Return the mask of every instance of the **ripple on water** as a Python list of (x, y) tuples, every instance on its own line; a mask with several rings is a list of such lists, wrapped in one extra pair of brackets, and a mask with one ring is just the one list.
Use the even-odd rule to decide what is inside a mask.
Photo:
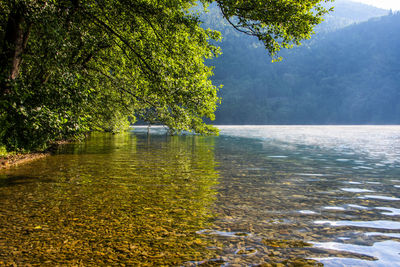
[(358, 188), (341, 188), (342, 192), (343, 191), (354, 193), (360, 193), (375, 192), (372, 190)]
[(313, 173), (295, 173), (295, 175), (302, 176), (308, 176), (321, 177), (326, 176), (325, 174)]
[(327, 206), (322, 208), (326, 210), (331, 210), (344, 211), (345, 209), (346, 208), (335, 206)]
[(364, 199), (376, 199), (381, 200), (396, 201), (400, 200), (400, 198), (394, 197), (383, 196), (377, 195), (363, 195), (365, 196), (361, 196), (357, 198)]
[(369, 256), (377, 260), (371, 261), (363, 260), (359, 259), (347, 258), (334, 257), (320, 258), (312, 258), (324, 264), (324, 266), (392, 266), (399, 266), (400, 258), (399, 252), (400, 250), (400, 243), (395, 241), (384, 241), (382, 242), (378, 242), (373, 244), (373, 246), (364, 246), (349, 244), (333, 242), (319, 243), (313, 243), (314, 247), (323, 249), (343, 251), (357, 254)]
[(400, 234), (398, 233), (388, 233), (372, 232), (366, 232), (368, 233), (364, 233), (364, 235), (369, 236), (382, 236), (389, 237), (400, 238)]
[(374, 228), (381, 229), (396, 230), (400, 230), (400, 222), (384, 220), (370, 221), (337, 221), (321, 220), (317, 220), (313, 223), (322, 225), (327, 224), (338, 227), (343, 226), (349, 226), (365, 228)]
[(359, 205), (351, 204), (346, 205), (351, 208), (359, 209), (363, 209), (364, 210), (369, 209), (369, 207)]
[(314, 211), (308, 210), (299, 210), (298, 212), (302, 214), (309, 215), (314, 214), (318, 214)]
[(251, 235), (251, 233), (241, 232), (235, 232), (221, 231), (208, 229), (204, 229), (196, 232), (198, 234), (215, 235), (225, 237), (247, 237)]
[(241, 248), (236, 250), (235, 253), (235, 254), (239, 255), (248, 256), (256, 254), (258, 252), (255, 248), (251, 247), (247, 247), (249, 248)]
[(245, 170), (254, 171), (263, 171), (267, 169), (264, 168), (250, 167), (249, 168), (245, 168)]
[(346, 183), (351, 184), (361, 185), (363, 183), (360, 182), (350, 181)]
[(375, 166), (380, 167), (384, 167), (387, 165), (379, 163), (375, 163)]
[(389, 207), (377, 207), (374, 209), (389, 211), (387, 212), (382, 212), (383, 215), (395, 216), (399, 216), (400, 214), (400, 209), (393, 208)]
[(366, 166), (359, 166), (358, 168), (360, 169), (373, 170), (374, 168)]

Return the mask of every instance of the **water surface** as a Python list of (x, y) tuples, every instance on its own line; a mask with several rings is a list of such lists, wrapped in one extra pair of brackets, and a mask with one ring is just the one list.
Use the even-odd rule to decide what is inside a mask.
[(21, 266), (26, 264), (53, 265), (88, 265), (101, 266), (113, 264), (123, 264), (131, 266), (144, 265), (179, 265), (186, 261), (208, 258), (207, 241), (195, 232), (208, 227), (211, 216), (211, 207), (215, 200), (217, 175), (212, 146), (212, 139), (156, 136), (150, 139), (130, 133), (120, 135), (94, 134), (86, 142), (63, 146), (56, 155), (16, 168), (4, 171), (0, 183), (0, 264)]
[(129, 134), (115, 135), (94, 134), (87, 142), (67, 145), (61, 148), (58, 154), (23, 166), (2, 172), (0, 187), (0, 261), (6, 264), (79, 264), (88, 265), (122, 263), (126, 264), (192, 266), (200, 265), (249, 266), (266, 263), (281, 263), (286, 265), (367, 266), (399, 266), (400, 258), (400, 126), (224, 126), (219, 137), (183, 136), (168, 137), (162, 128), (151, 128), (149, 137), (146, 128), (137, 128)]

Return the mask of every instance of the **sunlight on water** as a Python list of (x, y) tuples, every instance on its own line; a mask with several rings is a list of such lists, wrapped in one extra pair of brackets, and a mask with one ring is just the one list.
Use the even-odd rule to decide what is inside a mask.
[(326, 266), (380, 266), (384, 267), (389, 266), (397, 266), (399, 265), (398, 261), (400, 248), (400, 242), (386, 241), (382, 242), (377, 242), (371, 246), (364, 246), (331, 242), (327, 243), (314, 243), (315, 248), (321, 248), (330, 250), (343, 251), (349, 252), (362, 255), (366, 255), (375, 258), (372, 262), (358, 260), (353, 258), (339, 258), (335, 257), (319, 258), (313, 258), (321, 262)]
[(372, 190), (365, 189), (355, 188), (341, 188), (342, 191), (357, 193), (373, 192), (375, 191)]
[(392, 201), (396, 201), (400, 200), (400, 198), (388, 196), (372, 195), (363, 195), (365, 196), (361, 196), (358, 198), (365, 199), (374, 199), (383, 200)]
[(387, 211), (389, 212), (382, 212), (383, 215), (395, 216), (399, 216), (400, 214), (400, 209), (393, 208), (387, 207), (376, 207), (375, 209)]
[(326, 210), (338, 210), (343, 211), (346, 209), (342, 207), (337, 207), (333, 206), (329, 207), (331, 206), (326, 206), (328, 207), (322, 207)]
[(396, 266), (400, 261), (400, 127), (396, 126), (222, 126), (220, 137), (184, 136), (167, 136), (165, 127), (151, 127), (149, 136), (147, 127), (136, 127), (131, 134), (111, 135), (94, 134), (87, 142), (65, 145), (55, 155), (20, 167), (0, 172), (0, 265), (113, 265), (121, 263), (129, 265), (208, 266), (249, 266), (280, 263), (286, 266), (366, 266)]
[[(400, 132), (399, 126), (338, 126), (315, 126), (311, 127), (295, 126), (249, 126), (243, 127), (221, 126), (221, 137), (218, 144), (229, 152), (217, 157), (220, 162), (220, 195), (217, 209), (221, 215), (217, 219), (215, 228), (219, 230), (246, 231), (253, 233), (253, 237), (239, 240), (220, 238), (226, 246), (242, 246), (257, 249), (258, 254), (238, 260), (229, 249), (224, 249), (225, 259), (229, 262), (238, 261), (247, 264), (275, 261), (288, 264), (299, 258), (305, 258), (317, 260), (329, 266), (395, 266), (400, 260), (399, 249), (400, 221), (398, 217), (399, 205), (397, 201), (399, 197)], [(297, 240), (307, 242), (313, 245), (313, 249), (299, 245), (287, 245)], [(267, 243), (268, 252), (262, 253)], [(378, 229), (386, 232), (380, 233), (372, 231)]]
[[(381, 160), (378, 162), (391, 165), (400, 163), (400, 126), (241, 126), (240, 129), (236, 126), (219, 126), (222, 134), (231, 136), (261, 139), (271, 144), (282, 145), (289, 149), (294, 149), (299, 145), (313, 146), (324, 149), (332, 149), (343, 155), (365, 154), (368, 158)], [(334, 160), (346, 162), (351, 160), (350, 159), (339, 157)], [(360, 166), (363, 168), (373, 169), (369, 166)], [(363, 161), (358, 161), (357, 164), (363, 163)], [(276, 144), (281, 141), (283, 144)]]
[(352, 208), (359, 209), (370, 209), (367, 207), (358, 205), (350, 204), (347, 206)]
[(381, 229), (396, 230), (400, 230), (400, 222), (392, 221), (382, 221), (384, 220), (376, 221), (326, 221), (320, 220), (322, 221), (317, 220), (319, 221), (314, 221), (315, 224), (327, 224), (333, 226), (352, 226), (356, 227), (373, 228)]

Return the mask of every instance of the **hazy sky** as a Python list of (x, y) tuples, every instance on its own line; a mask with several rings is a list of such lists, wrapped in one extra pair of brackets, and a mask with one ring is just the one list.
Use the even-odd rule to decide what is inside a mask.
[(360, 2), (371, 5), (381, 8), (388, 9), (396, 10), (400, 10), (400, 0), (351, 0), (355, 2)]

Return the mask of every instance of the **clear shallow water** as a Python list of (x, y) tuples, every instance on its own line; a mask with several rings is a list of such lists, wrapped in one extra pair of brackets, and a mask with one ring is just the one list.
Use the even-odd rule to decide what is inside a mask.
[[(398, 178), (400, 174), (400, 126), (363, 126), (359, 127), (343, 126), (252, 126), (240, 127), (226, 126), (221, 128), (221, 140), (219, 144), (232, 149), (220, 160), (221, 172), (221, 186), (222, 195), (219, 199), (220, 212), (227, 217), (217, 220), (217, 225), (225, 229), (237, 228), (238, 231), (253, 232), (253, 237), (241, 241), (241, 245), (256, 248), (259, 252), (265, 248), (257, 242), (257, 238), (264, 240), (301, 240), (314, 245), (310, 248), (285, 248), (285, 245), (274, 247), (273, 251), (278, 251), (278, 257), (291, 258), (301, 257), (318, 260), (328, 266), (400, 266), (399, 235), (400, 231)], [(245, 263), (268, 261), (262, 254), (254, 255), (252, 260), (244, 259)]]
[(203, 264), (248, 266), (265, 263), (282, 263), (286, 265), (315, 265), (321, 262), (327, 266), (400, 266), (400, 154), (400, 127), (394, 126), (252, 126), (240, 127), (221, 127), (220, 137), (203, 137), (195, 136), (167, 137), (162, 128), (152, 128), (150, 138), (146, 128), (136, 128), (134, 133), (114, 136), (97, 134), (85, 143), (64, 146), (57, 155), (17, 168), (2, 172), (0, 191), (0, 261), (8, 263), (108, 264), (118, 262), (126, 264), (192, 266)]
[(217, 178), (216, 165), (212, 149), (212, 139), (156, 136), (150, 139), (129, 133), (119, 135), (95, 134), (84, 143), (71, 144), (61, 147), (57, 154), (13, 169), (2, 171), (0, 181), (0, 266), (7, 265), (24, 266), (28, 264), (44, 266), (106, 266), (110, 265), (145, 266), (157, 266), (161, 265), (176, 266), (186, 261), (211, 257), (207, 247), (208, 242), (195, 232), (208, 227), (211, 216), (211, 207), (215, 200)]

